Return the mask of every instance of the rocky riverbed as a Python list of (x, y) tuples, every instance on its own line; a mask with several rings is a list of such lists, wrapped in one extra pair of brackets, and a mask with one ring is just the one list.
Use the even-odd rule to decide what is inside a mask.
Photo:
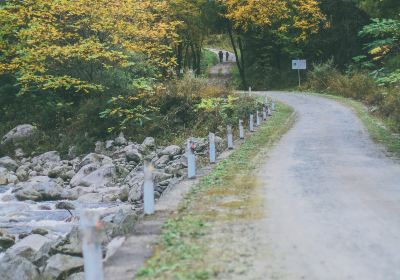
[[(144, 182), (143, 163), (146, 159), (154, 165), (155, 198), (160, 197), (165, 190), (175, 184), (186, 176), (187, 160), (184, 153), (184, 147), (173, 145), (158, 148), (153, 138), (148, 137), (141, 143), (134, 143), (125, 138), (122, 133), (115, 139), (104, 142), (99, 141), (95, 143), (93, 152), (85, 155), (78, 156), (74, 154), (74, 147), (70, 148), (68, 158), (62, 159), (57, 151), (51, 151), (35, 156), (26, 155), (18, 146), (18, 140), (31, 137), (34, 133), (34, 126), (22, 125), (15, 128), (3, 137), (2, 144), (8, 144), (15, 141), (15, 154), (0, 158), (0, 274), (3, 279), (83, 279), (83, 265), (79, 224), (79, 215), (83, 209), (92, 209), (97, 212), (101, 219), (103, 231), (102, 238), (105, 256), (109, 242), (132, 229), (142, 210), (143, 180)], [(206, 156), (208, 143), (206, 138), (194, 138), (195, 151), (198, 156)], [(217, 150), (222, 151), (225, 147), (225, 141), (216, 136)]]

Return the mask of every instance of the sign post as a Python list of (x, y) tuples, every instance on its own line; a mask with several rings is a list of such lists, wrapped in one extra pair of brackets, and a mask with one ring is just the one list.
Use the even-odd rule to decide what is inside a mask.
[(300, 70), (305, 70), (307, 69), (307, 65), (306, 60), (295, 59), (297, 60), (292, 60), (292, 70), (297, 70), (298, 72), (298, 76), (299, 88), (301, 84)]

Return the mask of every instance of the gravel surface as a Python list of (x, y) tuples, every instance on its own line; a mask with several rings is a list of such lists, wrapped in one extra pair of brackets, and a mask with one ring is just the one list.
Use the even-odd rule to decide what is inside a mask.
[(293, 107), (297, 114), (297, 120), (293, 127), (274, 148), (260, 174), (264, 186), (265, 202), (265, 218), (259, 224), (262, 233), (259, 247), (265, 252), (262, 259), (255, 262), (254, 270), (260, 273), (242, 279), (346, 279), (379, 280), (400, 279), (400, 163), (385, 156), (384, 151), (370, 139), (364, 127), (352, 111), (337, 102), (319, 97), (288, 93), (268, 92), (261, 94), (266, 94)]

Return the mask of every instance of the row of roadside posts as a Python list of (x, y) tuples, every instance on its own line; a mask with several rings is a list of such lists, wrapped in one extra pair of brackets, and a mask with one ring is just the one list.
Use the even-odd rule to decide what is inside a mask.
[[(82, 244), (84, 263), (84, 272), (86, 280), (103, 280), (103, 267), (101, 241), (100, 235), (102, 226), (97, 213), (89, 210), (84, 210), (81, 214), (80, 223), (82, 235)], [(144, 161), (144, 184), (143, 191), (144, 213), (148, 215), (154, 214), (155, 208), (155, 204), (153, 175), (153, 165), (148, 161)], [(268, 116), (270, 116), (275, 109), (275, 104), (272, 100), (269, 107), (267, 98), (262, 110), (262, 115), (260, 115), (260, 111), (256, 110), (255, 114), (249, 114), (249, 123), (248, 128), (250, 132), (254, 132), (254, 121), (256, 126), (260, 126), (262, 121), (267, 121)], [(190, 138), (186, 145), (187, 169), (187, 175), (190, 180), (196, 177), (196, 165), (195, 144)], [(210, 132), (208, 137), (209, 141), (209, 161), (211, 164), (216, 163), (216, 153), (215, 134)], [(234, 149), (234, 145), (233, 134), (231, 125), (227, 125), (227, 139), (228, 149)], [(243, 140), (245, 139), (244, 121), (241, 118), (238, 123), (239, 138)]]

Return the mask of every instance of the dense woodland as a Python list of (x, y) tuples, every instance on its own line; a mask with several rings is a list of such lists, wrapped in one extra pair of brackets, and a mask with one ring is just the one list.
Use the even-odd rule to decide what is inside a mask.
[[(150, 134), (161, 139), (179, 138), (184, 133), (202, 132), (217, 126), (216, 119), (221, 123), (234, 121), (257, 102), (232, 93), (233, 86), (244, 88), (251, 86), (256, 89), (295, 88), (298, 74), (290, 69), (293, 58), (307, 58), (309, 67), (305, 89), (342, 95), (362, 100), (387, 119), (394, 130), (400, 130), (400, 5), (398, 0), (264, 0), (260, 1), (242, 0), (61, 0), (0, 1), (0, 136), (19, 123), (35, 124), (41, 132), (36, 140), (35, 148), (54, 148), (64, 152), (74, 143), (82, 151), (92, 149), (95, 141), (123, 132), (136, 140)], [(204, 48), (210, 46), (232, 50), (238, 58), (232, 86), (209, 85), (205, 78), (209, 65), (216, 62)]]

